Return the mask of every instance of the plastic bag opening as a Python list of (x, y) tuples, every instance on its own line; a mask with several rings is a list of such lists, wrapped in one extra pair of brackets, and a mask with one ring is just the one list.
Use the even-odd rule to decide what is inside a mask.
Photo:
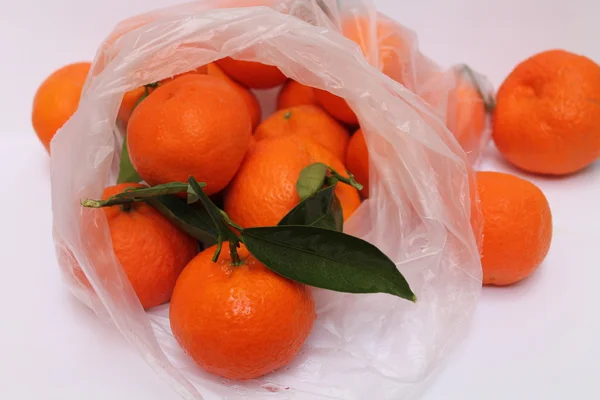
[[(184, 398), (263, 398), (277, 392), (281, 399), (360, 399), (370, 396), (381, 399), (409, 398), (434, 370), (463, 333), (481, 289), (481, 269), (478, 249), (471, 223), (478, 228), (477, 212), (472, 212), (471, 173), (467, 157), (441, 118), (424, 100), (368, 63), (359, 46), (338, 34), (342, 18), (349, 10), (338, 8), (334, 1), (273, 1), (269, 4), (282, 12), (266, 7), (223, 8), (222, 2), (205, 0), (165, 9), (126, 21), (100, 48), (76, 113), (52, 141), (52, 198), (54, 218), (54, 237), (59, 261), (75, 294), (104, 318), (111, 319), (161, 376), (165, 377)], [(245, 382), (231, 382), (201, 371), (180, 349), (170, 331), (167, 305), (144, 312), (113, 253), (104, 213), (80, 207), (81, 198), (97, 198), (116, 179), (122, 138), (114, 123), (124, 92), (178, 74), (227, 56), (278, 66), (285, 75), (305, 85), (326, 90), (345, 99), (354, 110), (366, 135), (371, 161), (371, 194), (347, 224), (347, 232), (372, 242), (394, 260), (419, 298), (415, 305), (388, 295), (353, 295), (314, 290), (318, 319), (305, 347), (289, 366), (259, 379)], [(372, 10), (370, 3), (356, 1), (351, 6)], [(414, 90), (418, 92), (419, 82), (415, 73)], [(88, 282), (82, 285), (81, 272)]]

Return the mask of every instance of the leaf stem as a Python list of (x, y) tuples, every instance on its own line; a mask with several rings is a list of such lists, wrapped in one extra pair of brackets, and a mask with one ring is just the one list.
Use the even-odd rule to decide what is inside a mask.
[[(159, 185), (151, 187), (141, 186), (143, 187), (134, 187), (128, 188), (123, 191), (112, 196), (105, 200), (84, 199), (81, 203), (82, 206), (92, 208), (108, 207), (118, 205), (131, 204), (129, 203), (143, 201), (146, 199), (157, 197), (164, 195), (181, 193), (186, 191), (187, 187), (187, 183), (175, 182)], [(202, 187), (207, 185), (204, 183), (200, 183)]]
[(222, 248), (222, 244), (223, 242), (221, 238), (218, 238), (217, 247), (217, 248), (212, 258), (212, 262), (215, 263), (218, 261)]
[(87, 198), (81, 201), (81, 205), (88, 208), (96, 208), (109, 207), (119, 205), (130, 205), (130, 203), (135, 202), (143, 201), (143, 199), (135, 198), (114, 198), (112, 197), (105, 200), (101, 200), (87, 199)]
[(233, 232), (229, 226), (242, 230), (242, 228), (232, 222), (225, 212), (216, 206), (192, 175), (188, 180), (189, 187), (188, 192), (188, 201), (194, 202), (199, 200), (202, 203), (213, 222), (217, 231), (217, 248), (211, 261), (216, 262), (219, 258), (223, 242), (228, 240), (232, 259), (234, 265), (238, 265), (241, 261), (236, 251), (237, 247), (241, 240), (237, 233)]
[(243, 229), (241, 226), (232, 221), (228, 215), (222, 210), (221, 209), (221, 214), (225, 222), (232, 227), (240, 231), (244, 230)]
[(359, 191), (363, 189), (363, 185), (357, 182), (353, 174), (352, 174), (348, 171), (347, 170), (348, 176), (349, 177), (345, 177), (340, 174), (334, 169), (332, 167), (328, 167), (332, 176), (336, 179), (341, 182), (349, 185), (355, 188)]

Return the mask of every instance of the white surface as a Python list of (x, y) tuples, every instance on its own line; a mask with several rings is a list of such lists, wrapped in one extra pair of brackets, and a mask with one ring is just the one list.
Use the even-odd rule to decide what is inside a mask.
[[(12, 3), (0, 15), (2, 95), (0, 101), (3, 119), (0, 128), (0, 177), (3, 187), (1, 204), (5, 215), (0, 230), (2, 277), (0, 281), (0, 303), (5, 306), (0, 336), (3, 352), (0, 363), (0, 399), (136, 399), (159, 400), (178, 398), (153, 372), (113, 327), (102, 323), (65, 291), (56, 263), (51, 238), (48, 161), (30, 126), (30, 106), (36, 87), (50, 71), (66, 63), (92, 58), (97, 45), (118, 20), (146, 9), (173, 4), (175, 0), (108, 0), (100, 2), (24, 0)], [(570, 178), (552, 179), (527, 176), (544, 190), (553, 209), (554, 237), (549, 256), (535, 276), (511, 288), (484, 289), (469, 336), (462, 347), (452, 356), (424, 394), (423, 400), (600, 399), (600, 390), (593, 379), (600, 368), (600, 323), (599, 302), (600, 260), (597, 240), (600, 223), (600, 164)], [(544, 49), (562, 47), (600, 61), (599, 28), (600, 3), (594, 0), (506, 0), (499, 2), (428, 0), (413, 1), (379, 0), (380, 10), (417, 30), (424, 53), (445, 65), (464, 61), (488, 75), (497, 86), (519, 60)], [(483, 168), (514, 171), (492, 149)]]

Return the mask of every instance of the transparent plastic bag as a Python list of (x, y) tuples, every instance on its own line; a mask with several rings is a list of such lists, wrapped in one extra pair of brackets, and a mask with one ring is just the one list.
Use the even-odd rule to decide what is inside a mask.
[[(231, 399), (276, 397), (282, 399), (405, 399), (415, 394), (464, 332), (481, 289), (481, 269), (477, 242), (480, 223), (472, 188), (472, 176), (467, 157), (440, 117), (414, 92), (438, 75), (440, 69), (416, 51), (416, 41), (408, 54), (406, 76), (413, 77), (403, 86), (380, 72), (376, 61), (371, 66), (357, 45), (340, 35), (345, 16), (360, 13), (379, 19), (372, 5), (365, 0), (342, 2), (342, 8), (333, 0), (265, 0), (266, 7), (238, 7), (252, 2), (204, 0), (146, 14), (123, 22), (100, 47), (76, 113), (59, 132), (51, 144), (52, 192), (55, 243), (60, 266), (73, 293), (102, 317), (113, 322), (161, 376), (167, 379), (181, 396), (188, 399)], [(347, 232), (372, 242), (394, 260), (419, 298), (415, 304), (385, 294), (353, 295), (314, 289), (318, 317), (313, 331), (301, 352), (288, 367), (255, 380), (240, 382), (228, 381), (200, 370), (184, 353), (170, 333), (167, 304), (144, 312), (114, 255), (103, 211), (80, 207), (81, 198), (100, 198), (103, 188), (116, 182), (123, 136), (114, 123), (124, 92), (190, 70), (226, 56), (278, 66), (287, 76), (303, 84), (329, 91), (346, 99), (360, 120), (369, 147), (371, 179), (370, 195), (345, 226)], [(392, 22), (399, 32), (409, 32)]]

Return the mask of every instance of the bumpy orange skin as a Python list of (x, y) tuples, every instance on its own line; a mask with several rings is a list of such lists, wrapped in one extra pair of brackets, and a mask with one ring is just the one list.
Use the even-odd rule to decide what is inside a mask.
[[(125, 127), (126, 127), (133, 111), (140, 99), (145, 93), (146, 89), (144, 87), (140, 87), (125, 93), (120, 107), (118, 113), (117, 119), (123, 123)], [(186, 75), (193, 74), (207, 74), (207, 66), (202, 66), (193, 70), (164, 79), (159, 82), (159, 84), (164, 84), (169, 82), (176, 78)], [(149, 94), (155, 89), (148, 88)]]
[[(243, 227), (271, 226), (276, 224), (294, 207), (298, 204), (299, 199), (296, 189), (296, 183), (303, 168), (315, 162), (322, 162), (332, 167), (342, 174), (346, 175), (345, 168), (341, 161), (317, 143), (306, 137), (284, 136), (258, 141), (254, 146), (252, 151), (247, 156), (242, 166), (228, 188), (224, 198), (225, 211), (232, 219)], [(360, 197), (358, 191), (349, 185), (337, 184), (336, 193), (342, 206), (344, 220), (347, 220), (360, 204)]]
[(131, 116), (133, 110), (139, 101), (141, 97), (145, 94), (145, 87), (140, 87), (125, 93), (118, 112), (117, 119), (127, 126), (129, 120)]
[(262, 113), (260, 104), (257, 98), (252, 91), (244, 87), (233, 80), (214, 62), (207, 65), (207, 73), (212, 76), (216, 76), (225, 80), (232, 85), (232, 86), (245, 102), (249, 112), (252, 124), (253, 131), (260, 123)]
[[(121, 206), (116, 206), (104, 208), (107, 219), (114, 251), (116, 256), (124, 270), (142, 305), (146, 309), (166, 303), (170, 300), (176, 280), (183, 269), (192, 258), (197, 254), (198, 246), (195, 240), (177, 228), (153, 208), (145, 203), (132, 203), (131, 209), (124, 211)], [(132, 187), (143, 187), (139, 184), (125, 183), (104, 189), (103, 200)]]
[(500, 152), (511, 163), (527, 171), (544, 174), (559, 175), (572, 173), (584, 168), (600, 157), (600, 67), (588, 58), (560, 50), (554, 50), (538, 54), (524, 61), (515, 68), (501, 86), (498, 92), (494, 117), (493, 138)]
[(289, 80), (282, 88), (277, 97), (277, 110), (303, 105), (318, 105), (313, 88), (299, 83), (293, 80)]
[(351, 138), (348, 146), (346, 160), (346, 166), (350, 172), (354, 175), (357, 182), (363, 185), (362, 195), (367, 199), (369, 196), (369, 155), (367, 146), (362, 129), (358, 129)]
[(331, 152), (338, 158), (342, 160), (345, 158), (346, 150), (349, 139), (349, 135), (346, 129), (319, 107), (308, 105), (303, 105), (277, 111), (259, 125), (254, 133), (255, 138), (259, 140), (269, 138), (289, 135), (294, 136), (308, 136)]
[(193, 175), (199, 182), (206, 182), (205, 192), (210, 195), (217, 193), (227, 185), (236, 173), (248, 149), (251, 133), (251, 122), (245, 103), (234, 89), (222, 79), (212, 76), (195, 74), (183, 76), (159, 87), (135, 108), (128, 125), (128, 148), (132, 163), (142, 178), (151, 185), (176, 181), (184, 181)]
[(41, 84), (36, 93), (34, 98), (32, 110), (32, 124), (34, 129), (40, 140), (48, 152), (50, 151), (50, 142), (57, 131), (67, 122), (77, 109), (83, 87), (91, 66), (90, 62), (82, 62), (65, 66), (54, 72)]
[(228, 57), (216, 61), (217, 65), (224, 70), (227, 75), (236, 81), (248, 87), (258, 89), (265, 89), (274, 87), (285, 83), (287, 78), (277, 67), (256, 62), (237, 60)]
[(524, 279), (534, 272), (544, 259), (549, 251), (552, 237), (552, 217), (548, 202), (541, 190), (530, 182), (510, 174), (495, 172), (477, 172), (477, 178), (480, 206), (483, 216), (483, 248), (482, 253), (483, 281), (484, 285), (509, 285)]
[(170, 321), (173, 334), (186, 353), (191, 356), (198, 365), (209, 372), (229, 379), (244, 380), (256, 378), (287, 365), (299, 351), (311, 331), (316, 316), (313, 298), (307, 287), (287, 279), (271, 271), (258, 261), (243, 247), (238, 250), (243, 265), (237, 267), (232, 264), (228, 243), (225, 243), (219, 261), (214, 264), (211, 260), (216, 247), (203, 251), (189, 263), (177, 281), (170, 307)]

